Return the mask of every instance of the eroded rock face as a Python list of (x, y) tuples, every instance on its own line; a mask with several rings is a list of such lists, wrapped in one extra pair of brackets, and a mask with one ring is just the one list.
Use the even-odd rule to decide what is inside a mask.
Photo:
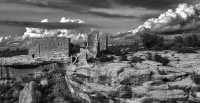
[(61, 97), (56, 97), (54, 100), (54, 103), (70, 103), (68, 102), (63, 98)]
[[(191, 60), (189, 62), (186, 57), (181, 57), (180, 64), (168, 66), (163, 66), (158, 63), (154, 61), (147, 60), (139, 63), (120, 62), (104, 63), (99, 63), (92, 66), (83, 66), (71, 65), (66, 67), (66, 71), (60, 72), (52, 75), (48, 82), (45, 80), (39, 84), (45, 85), (47, 84), (50, 86), (46, 88), (53, 92), (46, 96), (46, 99), (55, 103), (71, 103), (71, 101), (81, 103), (163, 103), (161, 102), (170, 103), (185, 103), (187, 100), (189, 95), (190, 89), (196, 86), (191, 77), (193, 72), (199, 74), (197, 67), (200, 65), (196, 56), (187, 57)], [(37, 92), (32, 92), (29, 86), (32, 83), (29, 83), (20, 94), (20, 103), (36, 103), (34, 98), (38, 96)], [(84, 53), (83, 60), (83, 65), (88, 63), (84, 63), (86, 59), (86, 55)], [(171, 58), (171, 63), (175, 63), (175, 59)], [(30, 95), (32, 93), (37, 93), (34, 96)], [(49, 99), (49, 95), (55, 98)], [(164, 56), (169, 55), (167, 54), (163, 54)], [(48, 93), (49, 91), (45, 92)], [(71, 100), (68, 99), (71, 98)]]
[(43, 78), (40, 82), (40, 84), (43, 86), (41, 87), (46, 87), (50, 84), (48, 84), (48, 80), (45, 78)]
[(87, 52), (89, 51), (82, 49), (80, 49), (80, 53), (76, 54), (78, 55), (78, 62), (79, 60), (78, 65), (81, 66), (86, 66), (86, 67), (90, 65), (87, 63)]
[[(187, 65), (178, 67), (178, 65), (172, 66), (174, 65), (168, 66), (162, 66), (161, 64), (154, 61), (147, 60), (142, 62), (131, 65), (128, 63), (123, 62), (107, 63), (93, 67), (87, 68), (77, 70), (77, 74), (81, 72), (82, 76), (86, 76), (90, 79), (96, 77), (97, 82), (93, 81), (87, 84), (88, 79), (83, 80), (83, 81), (87, 87), (90, 87), (90, 91), (84, 91), (90, 93), (95, 91), (101, 94), (101, 96), (94, 94), (89, 95), (91, 96), (95, 95), (96, 98), (104, 98), (104, 100), (108, 100), (108, 102), (111, 97), (113, 101), (117, 99), (118, 102), (137, 103), (159, 103), (161, 102), (174, 103), (186, 101), (189, 94), (190, 89), (195, 85), (191, 78), (192, 72), (198, 73), (196, 68), (200, 63), (198, 64), (195, 56), (191, 56), (191, 61), (188, 61), (186, 57), (181, 57), (180, 61), (184, 61), (179, 65), (183, 64)], [(169, 57), (172, 63), (176, 61), (173, 57)], [(162, 56), (171, 56), (166, 53)]]
[(36, 83), (32, 81), (32, 82), (29, 83), (25, 85), (24, 89), (21, 91), (19, 98), (19, 103), (39, 103), (40, 100), (40, 96), (38, 92), (37, 94), (35, 87)]
[(141, 85), (146, 82), (151, 80), (151, 78), (152, 74), (150, 70), (140, 70), (126, 69), (124, 72), (120, 73), (118, 78), (119, 78), (120, 85), (121, 84), (125, 84), (125, 85), (129, 84), (133, 86)]

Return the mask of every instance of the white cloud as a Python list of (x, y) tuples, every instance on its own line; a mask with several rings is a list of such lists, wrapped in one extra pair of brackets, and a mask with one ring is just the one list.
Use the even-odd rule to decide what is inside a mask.
[(147, 20), (144, 24), (139, 26), (137, 29), (131, 31), (134, 33), (136, 33), (138, 32), (143, 28), (147, 29), (152, 32), (161, 33), (177, 31), (183, 30), (182, 31), (186, 30), (195, 29), (196, 29), (200, 27), (200, 9), (197, 5), (195, 6), (184, 3), (185, 4), (179, 4), (179, 5), (174, 11), (171, 9), (170, 9), (166, 12), (162, 14), (157, 18), (152, 18)]
[(142, 8), (138, 8), (140, 7), (134, 8), (125, 7), (119, 6), (121, 7), (117, 6), (119, 7), (107, 8), (93, 8), (89, 10), (90, 12), (99, 13), (110, 15), (121, 16), (128, 16), (139, 17), (147, 14), (151, 14), (160, 13), (160, 11), (158, 10), (149, 10)]

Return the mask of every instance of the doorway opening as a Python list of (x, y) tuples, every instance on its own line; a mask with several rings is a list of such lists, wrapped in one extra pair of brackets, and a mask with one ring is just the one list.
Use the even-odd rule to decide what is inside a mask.
[(36, 55), (32, 54), (32, 58), (35, 58), (35, 56)]

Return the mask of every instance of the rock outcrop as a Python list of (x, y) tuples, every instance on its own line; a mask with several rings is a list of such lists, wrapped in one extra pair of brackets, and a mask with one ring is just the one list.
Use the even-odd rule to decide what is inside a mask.
[[(41, 86), (39, 90), (43, 94), (43, 101), (47, 102), (51, 101), (54, 103), (69, 103), (73, 102), (86, 103), (158, 103), (162, 102), (173, 103), (182, 103), (186, 102), (190, 94), (190, 89), (197, 86), (194, 81), (194, 76), (199, 75), (200, 73), (198, 69), (199, 64), (198, 60), (200, 56), (197, 56), (200, 54), (190, 54), (193, 56), (186, 56), (179, 54), (174, 54), (172, 57), (169, 51), (167, 53), (163, 53), (162, 56), (168, 56), (171, 60), (168, 66), (164, 66), (154, 61), (147, 60), (140, 62), (136, 63), (132, 63), (127, 61), (121, 61), (101, 63), (97, 62), (92, 64), (94, 66), (90, 66), (68, 65), (64, 70), (49, 72), (43, 76), (46, 78), (35, 78), (39, 85)], [(39, 94), (37, 92), (38, 88), (34, 90), (34, 81), (25, 86), (19, 97), (19, 103), (37, 103)], [(8, 92), (2, 93), (4, 97), (10, 94), (17, 98), (20, 90), (16, 90), (13, 94), (11, 88)], [(174, 64), (178, 61), (175, 59), (180, 59), (178, 64)], [(8, 99), (3, 101), (3, 102), (7, 101), (8, 103)], [(92, 65), (87, 63), (85, 64)]]
[(41, 95), (41, 93), (40, 95), (38, 91), (36, 91), (35, 87), (36, 83), (32, 81), (32, 83), (31, 81), (28, 85), (27, 83), (24, 88), (20, 94), (19, 99), (19, 103), (39, 103)]

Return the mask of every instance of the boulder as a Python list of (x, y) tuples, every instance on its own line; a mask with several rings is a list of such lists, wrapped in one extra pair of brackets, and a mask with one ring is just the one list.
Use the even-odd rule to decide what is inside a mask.
[(191, 77), (188, 77), (180, 81), (170, 82), (166, 83), (168, 84), (170, 88), (177, 89), (181, 89), (186, 90), (192, 88), (193, 86), (197, 86), (196, 85), (191, 79)]
[(130, 64), (124, 63), (110, 63), (106, 65), (101, 67), (100, 69), (100, 73), (99, 77), (101, 77), (98, 79), (102, 79), (99, 81), (103, 81), (101, 80), (109, 82), (113, 85), (114, 85), (118, 82), (118, 78), (119, 74), (123, 72), (125, 69), (126, 68), (130, 67)]
[(189, 75), (185, 73), (180, 73), (182, 72), (178, 73), (173, 73), (166, 75), (154, 75), (154, 79), (157, 80), (162, 80), (163, 82), (176, 81), (177, 79), (181, 79), (180, 80), (187, 77)]
[(130, 99), (126, 99), (125, 103), (159, 103), (157, 101), (152, 98), (148, 97), (143, 97), (141, 98), (136, 98)]
[(182, 90), (176, 89), (172, 90), (157, 90), (148, 92), (149, 96), (154, 99), (160, 101), (166, 101), (164, 102), (170, 101), (185, 100), (187, 100), (188, 95)]
[(31, 82), (26, 84), (24, 88), (21, 92), (19, 98), (19, 103), (39, 103), (40, 99), (40, 96), (38, 92), (37, 94), (35, 87), (36, 83), (32, 81)]
[(91, 103), (91, 99), (90, 98), (86, 93), (80, 93), (82, 92), (78, 93), (78, 97), (85, 101), (88, 101), (86, 102)]
[(53, 103), (71, 103), (67, 101), (63, 98), (61, 97), (60, 97), (57, 97), (55, 98)]
[(133, 94), (131, 87), (132, 86), (123, 85), (121, 86), (117, 89), (117, 91), (118, 97), (123, 98), (132, 98), (132, 94)]
[(43, 79), (41, 79), (40, 83), (42, 86), (43, 87), (47, 87), (49, 84), (47, 79), (45, 78)]
[(147, 96), (148, 92), (149, 92), (149, 88), (148, 88), (144, 86), (139, 86), (135, 87), (132, 87), (132, 93), (133, 91), (132, 97), (135, 98), (140, 98), (146, 96)]
[(15, 98), (19, 98), (20, 92), (21, 91), (16, 90), (14, 92), (13, 90), (12, 96)]
[(141, 85), (146, 82), (151, 80), (151, 74), (152, 74), (150, 70), (139, 70), (129, 69), (125, 69), (124, 72), (120, 73), (118, 77), (119, 79), (119, 83), (122, 84), (127, 85), (127, 84), (135, 86), (137, 85)]
[(78, 58), (78, 65), (82, 67), (86, 67), (90, 66), (87, 62), (87, 57), (88, 51), (84, 49), (80, 49), (80, 53), (77, 54)]

